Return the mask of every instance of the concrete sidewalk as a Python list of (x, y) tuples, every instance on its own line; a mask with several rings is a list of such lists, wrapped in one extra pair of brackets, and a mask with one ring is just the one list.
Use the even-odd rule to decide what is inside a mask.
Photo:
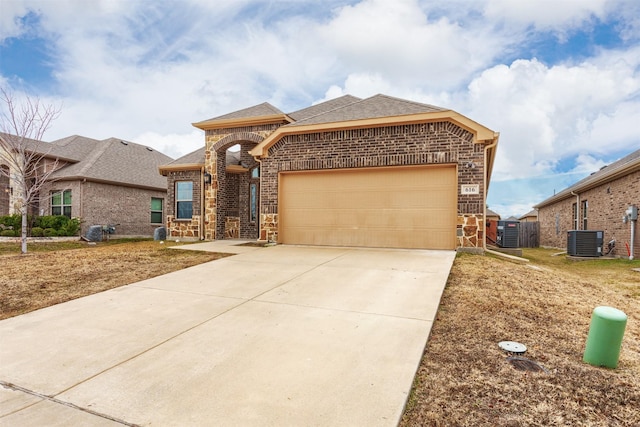
[(183, 426), (236, 425), (315, 425), (394, 426), (399, 421), (455, 255), (454, 251), (394, 250), (280, 246), (260, 248), (236, 246), (226, 241), (202, 243), (200, 248), (239, 254), (6, 320), (0, 322), (0, 426), (96, 426), (135, 425)]

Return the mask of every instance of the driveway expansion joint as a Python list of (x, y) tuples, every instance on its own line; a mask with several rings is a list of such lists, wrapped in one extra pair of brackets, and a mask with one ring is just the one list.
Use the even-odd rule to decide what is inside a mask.
[[(69, 408), (90, 414), (99, 417), (130, 427), (141, 427), (137, 424), (134, 424), (108, 415), (61, 400), (54, 397), (36, 392), (17, 385), (0, 380), (0, 386), (10, 390), (24, 393), (50, 402), (56, 404), (65, 406)], [(1, 418), (23, 410), (29, 407), (36, 405), (41, 402), (37, 402), (25, 407), (20, 408), (15, 411), (0, 416)]]

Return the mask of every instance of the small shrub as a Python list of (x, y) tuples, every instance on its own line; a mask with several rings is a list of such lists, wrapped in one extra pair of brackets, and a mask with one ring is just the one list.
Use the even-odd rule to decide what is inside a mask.
[(81, 223), (80, 219), (76, 218), (72, 218), (67, 221), (65, 225), (58, 230), (58, 235), (63, 236), (75, 236), (79, 233)]
[(43, 237), (44, 235), (44, 229), (40, 227), (33, 227), (31, 230), (31, 236), (34, 237)]
[(0, 224), (4, 225), (5, 230), (7, 228), (20, 229), (22, 224), (22, 219), (21, 215), (17, 214), (13, 214), (15, 215), (0, 216)]
[(49, 216), (42, 216), (37, 218), (35, 226), (38, 226), (44, 229), (51, 228), (57, 230), (61, 229), (66, 225), (69, 220), (70, 219), (63, 215), (51, 215)]
[(12, 230), (8, 229), (6, 230), (4, 230), (0, 231), (0, 236), (5, 237), (17, 237), (20, 235), (18, 234), (17, 234), (16, 230)]
[(44, 238), (45, 237), (54, 237), (58, 236), (58, 232), (54, 229), (52, 228), (45, 228), (43, 231)]

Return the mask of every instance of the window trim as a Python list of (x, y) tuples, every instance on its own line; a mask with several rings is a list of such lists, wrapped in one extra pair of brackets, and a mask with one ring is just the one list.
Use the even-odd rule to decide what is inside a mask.
[(581, 209), (582, 213), (581, 217), (582, 221), (582, 230), (588, 230), (588, 204), (588, 200), (585, 200), (581, 201)]
[[(151, 197), (150, 214), (150, 223), (153, 225), (160, 225), (164, 224), (164, 198), (156, 197)], [(155, 200), (159, 200), (160, 202), (160, 210), (154, 210), (153, 207), (153, 201)], [(160, 222), (154, 222), (153, 219), (154, 213), (156, 214), (160, 213)]]
[[(64, 190), (52, 190), (50, 197), (50, 209), (51, 215), (55, 215), (67, 216), (68, 218), (72, 218), (72, 189), (66, 189)], [(53, 199), (55, 195), (60, 195), (60, 204), (55, 204)], [(69, 193), (69, 203), (65, 205), (65, 193)], [(53, 212), (54, 208), (60, 208), (60, 213), (56, 214)], [(68, 208), (68, 216), (65, 212), (65, 208)]]
[[(175, 219), (178, 221), (191, 221), (193, 218), (193, 198), (194, 182), (190, 180), (181, 180), (179, 181), (175, 181), (174, 185), (175, 197)], [(191, 197), (188, 199), (179, 199), (178, 194), (179, 194), (178, 187), (182, 183), (187, 183), (191, 184)], [(179, 209), (179, 202), (191, 202), (191, 215), (188, 217), (180, 217), (179, 214), (180, 210)]]

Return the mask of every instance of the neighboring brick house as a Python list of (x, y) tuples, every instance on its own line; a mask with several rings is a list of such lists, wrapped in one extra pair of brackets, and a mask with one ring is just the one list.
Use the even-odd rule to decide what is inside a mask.
[(537, 210), (533, 209), (525, 214), (518, 218), (519, 221), (524, 222), (534, 222), (538, 221), (538, 214)]
[[(159, 169), (168, 179), (168, 191), (167, 227), (170, 236), (204, 239), (243, 238), (290, 244), (411, 248), (454, 249), (458, 247), (483, 248), (486, 197), (498, 139), (497, 133), (451, 110), (382, 95), (361, 99), (348, 95), (287, 114), (266, 103), (193, 124), (205, 132), (205, 151), (197, 151)], [(235, 163), (228, 160), (229, 148), (237, 151)]]
[[(52, 167), (56, 168), (42, 187), (37, 205), (32, 207), (31, 212), (40, 215), (62, 214), (71, 217), (79, 217), (82, 221), (82, 234), (92, 225), (117, 224), (116, 234), (130, 236), (152, 236), (155, 228), (165, 225), (167, 180), (157, 173), (159, 166), (170, 162), (171, 158), (148, 147), (114, 138), (99, 140), (78, 136), (72, 136), (49, 143), (35, 140), (34, 149), (41, 150), (44, 156), (41, 160), (45, 168)], [(17, 212), (14, 206), (19, 191), (8, 182), (12, 197), (0, 199), (0, 211), (10, 214)]]
[(636, 231), (635, 242), (631, 242), (631, 224), (622, 222), (628, 206), (640, 206), (640, 149), (605, 167), (533, 207), (538, 210), (538, 217), (540, 224), (540, 245), (566, 249), (567, 241), (567, 230), (604, 230), (604, 245), (612, 239), (616, 239), (617, 255), (627, 256), (626, 244), (633, 245), (635, 254), (640, 253), (640, 239)]

